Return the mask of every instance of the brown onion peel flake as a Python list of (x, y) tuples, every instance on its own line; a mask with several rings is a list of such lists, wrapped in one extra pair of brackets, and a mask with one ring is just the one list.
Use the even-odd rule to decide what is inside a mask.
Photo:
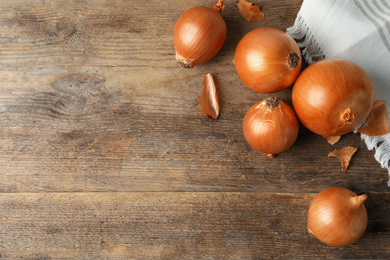
[(264, 20), (264, 13), (260, 10), (259, 6), (244, 0), (240, 0), (238, 3), (238, 7), (240, 15), (246, 20), (249, 22), (254, 22), (262, 20)]
[(353, 155), (357, 150), (358, 148), (350, 146), (346, 146), (348, 147), (345, 147), (340, 150), (334, 149), (336, 150), (334, 150), (328, 154), (328, 157), (332, 157), (330, 156), (336, 157), (340, 160), (342, 167), (342, 171), (345, 172), (346, 172), (349, 165), (349, 163)]
[(209, 118), (213, 120), (217, 119), (217, 118), (219, 114), (219, 107), (218, 98), (217, 96), (215, 84), (212, 75), (209, 73), (204, 77), (203, 82), (203, 91), (201, 96), (199, 99), (199, 103), (202, 109), (204, 114)]
[(338, 142), (341, 137), (340, 135), (336, 136), (332, 136), (324, 137), (327, 141), (329, 144), (333, 145)]
[(386, 101), (382, 100), (376, 100), (374, 103), (373, 107), (367, 119), (367, 123), (362, 127), (357, 129), (357, 131), (363, 134), (370, 136), (377, 136), (384, 135), (388, 133), (389, 133), (388, 118), (388, 113), (386, 109), (386, 104), (385, 106)]

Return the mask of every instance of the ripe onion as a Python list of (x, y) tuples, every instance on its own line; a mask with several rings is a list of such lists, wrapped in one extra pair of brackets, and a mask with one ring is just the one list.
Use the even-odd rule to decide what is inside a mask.
[(326, 244), (334, 246), (343, 246), (351, 244), (357, 241), (363, 234), (366, 228), (368, 219), (366, 209), (363, 203), (367, 199), (367, 195), (365, 194), (358, 196), (353, 192), (346, 188), (342, 187), (329, 187), (318, 193), (311, 203), (308, 214), (308, 221), (307, 226), (309, 233)]
[(298, 135), (299, 125), (298, 120), (292, 108), (277, 97), (269, 97), (252, 106), (247, 112), (243, 122), (243, 133), (246, 140), (251, 147), (261, 152), (265, 153), (269, 157), (273, 158), (275, 154), (282, 153), (292, 146), (296, 140)]
[(339, 136), (347, 133), (359, 127), (367, 118), (373, 106), (374, 100), (374, 89), (372, 81), (366, 72), (360, 67), (353, 62), (341, 59), (327, 59), (315, 63), (306, 68), (300, 75), (294, 85), (292, 93), (292, 101), (295, 112), (303, 125), (313, 132), (321, 135), (326, 138), (330, 136)]
[(182, 14), (177, 21), (174, 30), (174, 44), (176, 52), (176, 59), (179, 65), (184, 68), (191, 68), (198, 64), (204, 63), (216, 55), (222, 47), (226, 38), (226, 31), (227, 31), (225, 22), (220, 14), (225, 5), (223, 0), (219, 0), (217, 4), (211, 8), (200, 6), (191, 8)]
[(290, 86), (296, 79), (300, 73), (302, 61), (300, 50), (294, 39), (284, 32), (278, 29), (266, 27), (262, 27), (254, 30), (245, 35), (240, 41), (235, 51), (234, 64), (238, 75), (242, 82), (249, 88), (257, 92), (264, 93), (272, 93), (280, 91)]

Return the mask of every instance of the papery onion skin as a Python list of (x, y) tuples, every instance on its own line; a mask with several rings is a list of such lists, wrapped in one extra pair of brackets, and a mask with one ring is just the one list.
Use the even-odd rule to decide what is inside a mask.
[(370, 112), (374, 102), (374, 89), (372, 81), (367, 73), (359, 66), (352, 62), (347, 60), (334, 58), (320, 61), (314, 63), (305, 69), (299, 76), (294, 85), (292, 93), (292, 101), (295, 112), (303, 125), (313, 132), (325, 137), (343, 135), (359, 127), (366, 119)]
[(298, 135), (299, 125), (298, 120), (292, 108), (277, 97), (269, 97), (253, 105), (247, 112), (243, 122), (243, 133), (246, 140), (249, 145), (256, 150), (261, 152), (272, 158), (276, 154), (282, 153), (292, 146), (296, 140)]
[(244, 0), (240, 0), (238, 3), (238, 7), (240, 15), (247, 21), (250, 22), (256, 22), (262, 20), (264, 20), (264, 13), (260, 10), (259, 6)]
[(220, 0), (214, 7), (210, 8), (202, 6), (194, 7), (189, 9), (180, 16), (175, 25), (174, 32), (174, 44), (176, 52), (176, 59), (179, 65), (184, 68), (191, 68), (199, 64), (206, 62), (215, 56), (222, 47), (225, 41), (227, 31), (225, 22), (220, 14), (224, 6), (224, 1)]
[(204, 76), (203, 83), (203, 91), (201, 96), (199, 99), (199, 103), (202, 109), (204, 114), (209, 118), (213, 120), (217, 119), (217, 118), (219, 114), (219, 104), (216, 89), (214, 80), (211, 74), (209, 73)]
[(384, 135), (388, 133), (389, 133), (388, 117), (388, 113), (385, 105), (386, 101), (382, 100), (375, 100), (373, 107), (367, 119), (367, 121), (362, 127), (357, 129), (357, 131), (361, 133), (369, 136), (373, 136)]
[(351, 159), (354, 154), (358, 149), (357, 147), (349, 146), (345, 146), (347, 147), (343, 147), (340, 151), (339, 149), (335, 149), (327, 155), (329, 156), (327, 157), (335, 157), (339, 159), (342, 166), (342, 171), (345, 172), (347, 171), (349, 164), (349, 163)]
[(275, 28), (263, 27), (254, 30), (245, 35), (238, 44), (235, 52), (234, 63), (237, 74), (243, 83), (249, 88), (260, 93), (274, 93), (283, 90), (292, 85), (300, 73), (302, 62), (300, 50), (294, 39), (284, 32)]
[(329, 245), (336, 246), (345, 246), (356, 242), (363, 234), (367, 226), (368, 219), (366, 209), (363, 203), (368, 198), (365, 194), (358, 196), (353, 192), (346, 188), (342, 187), (329, 187), (318, 193), (311, 203), (308, 214), (307, 226), (309, 233), (321, 241)]

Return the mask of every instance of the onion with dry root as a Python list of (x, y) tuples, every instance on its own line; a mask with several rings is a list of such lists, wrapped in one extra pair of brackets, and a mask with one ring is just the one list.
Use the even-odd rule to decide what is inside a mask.
[(176, 52), (176, 59), (179, 65), (184, 68), (191, 68), (198, 64), (204, 63), (214, 57), (222, 47), (226, 38), (226, 33), (227, 31), (225, 22), (220, 14), (225, 5), (223, 0), (219, 0), (217, 4), (211, 8), (200, 6), (191, 8), (182, 14), (177, 21), (174, 30), (174, 44)]
[(252, 106), (247, 112), (243, 122), (243, 131), (245, 139), (251, 147), (263, 153), (272, 158), (273, 158), (275, 154), (282, 153), (292, 146), (296, 140), (298, 135), (299, 125), (298, 120), (292, 108), (277, 97), (269, 97)]
[(235, 69), (242, 82), (249, 88), (257, 92), (264, 93), (274, 93), (285, 89), (291, 85), (297, 78), (301, 70), (302, 60), (300, 50), (295, 40), (286, 33), (278, 29), (266, 27), (262, 27), (254, 30), (245, 35), (240, 41), (236, 48), (234, 60)]
[(373, 84), (369, 76), (361, 67), (350, 61), (342, 59), (327, 59), (315, 63), (307, 67), (299, 76), (294, 85), (292, 93), (292, 100), (294, 109), (302, 124), (310, 130), (328, 139), (337, 138), (342, 135), (352, 131), (361, 125), (367, 118), (373, 106), (374, 100), (374, 89)]
[(363, 234), (366, 228), (368, 220), (366, 209), (363, 203), (364, 203), (367, 198), (366, 194), (358, 196), (353, 192), (346, 188), (342, 187), (329, 187), (318, 193), (311, 203), (308, 213), (307, 227), (310, 234), (328, 245), (337, 246), (343, 246), (351, 244), (357, 241)]

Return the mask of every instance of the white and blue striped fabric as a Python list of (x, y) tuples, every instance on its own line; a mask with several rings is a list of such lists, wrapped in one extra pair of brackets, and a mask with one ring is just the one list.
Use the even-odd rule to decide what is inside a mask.
[[(390, 0), (304, 0), (293, 26), (287, 29), (287, 33), (296, 39), (302, 51), (302, 55), (308, 64), (315, 62), (322, 59), (335, 57), (347, 59), (354, 62), (362, 67), (370, 76), (373, 81), (375, 89), (375, 95), (377, 100), (386, 100), (386, 106), (389, 113), (390, 111)], [(362, 134), (361, 137), (366, 142), (368, 149), (375, 149), (375, 157), (382, 167), (387, 168), (390, 176), (389, 160), (390, 162), (390, 134), (379, 136), (370, 137)], [(390, 187), (390, 179), (388, 184)]]

